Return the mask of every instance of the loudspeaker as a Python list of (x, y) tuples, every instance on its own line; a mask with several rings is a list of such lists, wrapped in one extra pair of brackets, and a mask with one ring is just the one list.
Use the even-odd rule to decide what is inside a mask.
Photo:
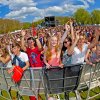
[(50, 17), (45, 17), (45, 26), (50, 27), (55, 27), (55, 16), (48, 16)]
[(45, 17), (45, 22), (49, 21), (49, 17)]
[(55, 17), (53, 16), (51, 16), (50, 19), (50, 21), (55, 21)]
[(48, 16), (50, 17), (45, 17), (45, 22), (50, 21), (55, 21), (55, 16)]

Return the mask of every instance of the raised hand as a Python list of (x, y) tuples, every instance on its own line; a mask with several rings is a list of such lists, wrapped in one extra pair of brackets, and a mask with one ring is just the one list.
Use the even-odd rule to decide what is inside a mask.
[(66, 22), (65, 27), (66, 31), (70, 31), (70, 27)]
[(70, 25), (73, 25), (73, 22), (70, 18)]
[(79, 34), (80, 32), (80, 30), (78, 30), (77, 29), (76, 34)]
[(76, 31), (76, 39), (79, 40), (80, 36)]
[(21, 33), (22, 36), (25, 36), (26, 35), (26, 31), (24, 30), (22, 30)]

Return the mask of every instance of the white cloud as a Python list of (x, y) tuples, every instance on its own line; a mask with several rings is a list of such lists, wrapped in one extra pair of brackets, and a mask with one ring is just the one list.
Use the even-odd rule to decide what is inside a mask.
[(45, 10), (48, 12), (52, 12), (50, 11), (54, 12), (58, 12), (56, 13), (61, 12), (63, 11), (62, 7), (56, 6), (52, 6), (54, 7), (50, 7)]
[(85, 8), (85, 9), (89, 7), (89, 4), (84, 0), (79, 0), (84, 4), (82, 5), (75, 5), (70, 2), (69, 1), (69, 5), (68, 3), (64, 3), (64, 5), (60, 6), (56, 6), (50, 7), (46, 9), (45, 8), (46, 13), (52, 12), (52, 13), (56, 12), (57, 13), (67, 13), (68, 12), (73, 13), (79, 8)]
[[(6, 18), (19, 19), (24, 19), (28, 17), (28, 16), (32, 16), (34, 17), (34, 21), (45, 17), (45, 16), (56, 15), (70, 13), (74, 13), (78, 8), (82, 8), (86, 9), (89, 8), (89, 3), (94, 3), (94, 0), (63, 0), (61, 4), (52, 6), (49, 5), (49, 7), (40, 9), (36, 7), (38, 6), (36, 5), (39, 5), (40, 3), (40, 5), (44, 3), (44, 4), (50, 2), (54, 2), (54, 0), (47, 0), (41, 1), (43, 0), (39, 1), (41, 0), (0, 0), (0, 4), (5, 5), (7, 5), (9, 7), (10, 11), (9, 13), (5, 15)], [(78, 1), (82, 3), (83, 4), (73, 4), (77, 1)]]
[(4, 5), (8, 5), (9, 7), (9, 9), (14, 10), (18, 10), (23, 7), (31, 7), (36, 6), (36, 3), (32, 0), (1, 0), (0, 3)]
[(96, 8), (95, 10), (100, 10), (100, 8)]
[(33, 20), (33, 22), (37, 21), (42, 18), (40, 17), (35, 17)]
[(93, 0), (86, 0), (91, 3), (95, 3), (95, 1)]
[(33, 0), (1, 0), (0, 3), (3, 5), (7, 5), (11, 11), (7, 14), (5, 16), (6, 18), (10, 18), (14, 19), (18, 18), (16, 19), (23, 18), (27, 18), (25, 17), (32, 14), (30, 13), (32, 13), (37, 10), (36, 6), (37, 2), (36, 4)]
[(49, 3), (55, 1), (53, 0), (35, 0), (34, 1), (39, 3), (37, 4), (44, 4)]
[(85, 0), (80, 0), (83, 4), (84, 5), (79, 5), (84, 8), (89, 8), (89, 5), (87, 1)]
[(28, 16), (26, 15), (34, 13), (37, 9), (36, 7), (28, 7), (30, 8), (26, 7), (21, 8), (20, 10), (12, 11), (5, 16), (11, 18), (15, 17), (16, 18), (20, 16)]

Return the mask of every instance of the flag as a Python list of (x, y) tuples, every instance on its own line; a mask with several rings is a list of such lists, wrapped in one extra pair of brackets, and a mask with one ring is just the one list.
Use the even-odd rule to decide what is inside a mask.
[(37, 35), (36, 29), (33, 25), (32, 30), (32, 35), (35, 36)]

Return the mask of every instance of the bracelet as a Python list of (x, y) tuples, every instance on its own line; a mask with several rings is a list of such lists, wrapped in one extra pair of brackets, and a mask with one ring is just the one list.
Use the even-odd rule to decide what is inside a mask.
[(36, 39), (38, 39), (38, 36), (33, 37)]
[(35, 38), (35, 39), (39, 39), (37, 38), (39, 37)]

